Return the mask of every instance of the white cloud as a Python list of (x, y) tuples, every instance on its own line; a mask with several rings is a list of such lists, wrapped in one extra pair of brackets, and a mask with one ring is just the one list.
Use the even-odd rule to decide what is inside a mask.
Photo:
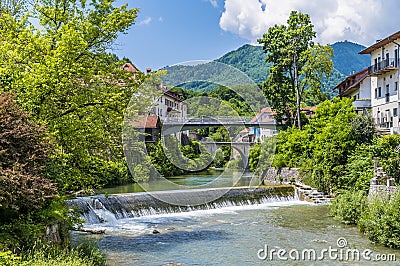
[(209, 0), (209, 1), (213, 7), (217, 8), (218, 7), (218, 3), (217, 0)]
[(151, 17), (147, 17), (147, 18), (139, 22), (138, 21), (138, 25), (147, 25), (151, 23), (152, 19)]
[(398, 14), (400, 8), (398, 0), (245, 0), (225, 0), (225, 9), (220, 19), (220, 25), (221, 29), (234, 33), (244, 38), (254, 42), (266, 32), (268, 28), (277, 24), (285, 24), (291, 11), (294, 10), (309, 14), (317, 32), (317, 41), (325, 44), (345, 40), (353, 41), (366, 45), (374, 43), (376, 39), (380, 39), (400, 30), (400, 17)]

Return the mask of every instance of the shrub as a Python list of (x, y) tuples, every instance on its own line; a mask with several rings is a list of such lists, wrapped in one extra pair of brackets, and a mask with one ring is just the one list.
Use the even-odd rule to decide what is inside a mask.
[(351, 224), (355, 225), (359, 220), (363, 210), (365, 209), (367, 203), (367, 199), (366, 194), (362, 191), (346, 191), (335, 198), (332, 203), (330, 207), (330, 213), (337, 219), (346, 224)]
[(363, 212), (358, 225), (360, 230), (373, 242), (393, 248), (400, 248), (400, 192), (394, 194), (391, 199), (381, 196), (377, 196), (369, 203), (367, 208)]

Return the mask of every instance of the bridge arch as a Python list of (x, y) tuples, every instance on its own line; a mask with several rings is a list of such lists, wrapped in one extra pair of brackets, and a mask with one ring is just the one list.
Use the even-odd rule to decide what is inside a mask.
[(216, 151), (221, 147), (225, 146), (229, 146), (233, 149), (237, 151), (241, 157), (244, 168), (247, 169), (249, 164), (249, 158), (250, 150), (254, 143), (246, 142), (202, 142), (205, 146), (208, 152), (209, 152), (213, 155), (215, 155)]

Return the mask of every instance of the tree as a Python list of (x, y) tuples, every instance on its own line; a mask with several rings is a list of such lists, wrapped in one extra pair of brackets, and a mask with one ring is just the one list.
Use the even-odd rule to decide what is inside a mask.
[(0, 95), (0, 212), (2, 219), (6, 219), (5, 213), (15, 212), (26, 213), (31, 210), (40, 209), (47, 200), (55, 196), (56, 188), (54, 184), (48, 179), (44, 177), (42, 172), (47, 162), (52, 151), (52, 147), (49, 143), (49, 139), (44, 127), (41, 127), (29, 120), (28, 114), (23, 111), (8, 93), (4, 93)]
[[(49, 132), (55, 139), (58, 152), (49, 173), (60, 185), (62, 189), (70, 190), (103, 185), (112, 181), (106, 179), (104, 171), (119, 172), (115, 167), (125, 167), (121, 141), (121, 128), (125, 109), (133, 93), (145, 77), (140, 73), (136, 73), (133, 79), (131, 73), (120, 70), (120, 62), (116, 62), (115, 56), (107, 53), (120, 33), (124, 33), (134, 23), (138, 9), (127, 9), (127, 4), (115, 8), (113, 0), (94, 0), (90, 1), (68, 0), (38, 0), (31, 6), (26, 6), (29, 12), (21, 16), (4, 13), (0, 18), (0, 90), (9, 91), (17, 95), (17, 100), (25, 110), (31, 114), (33, 120), (46, 125)], [(39, 22), (33, 24), (34, 20)]]
[(313, 39), (316, 35), (308, 15), (300, 13), (296, 11), (292, 11), (286, 25), (276, 25), (268, 29), (268, 31), (258, 42), (263, 45), (263, 49), (266, 54), (266, 62), (273, 64), (270, 69), (270, 75), (263, 84), (263, 89), (272, 106), (278, 113), (278, 122), (282, 118), (288, 119), (289, 124), (293, 118), (293, 114), (296, 114), (298, 129), (302, 128), (300, 111), (300, 107), (305, 91), (310, 91), (322, 98), (321, 87), (323, 78), (329, 76), (332, 71), (333, 64), (330, 58), (333, 54), (333, 49), (329, 46), (314, 45)]

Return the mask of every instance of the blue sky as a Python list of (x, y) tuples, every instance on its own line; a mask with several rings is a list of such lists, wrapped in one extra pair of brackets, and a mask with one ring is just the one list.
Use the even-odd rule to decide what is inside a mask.
[(129, 57), (142, 72), (147, 67), (158, 69), (165, 66), (192, 60), (212, 60), (247, 43), (255, 44), (257, 39), (270, 27), (276, 24), (284, 24), (292, 10), (296, 10), (309, 14), (317, 34), (317, 42), (324, 44), (332, 44), (338, 41), (348, 40), (367, 46), (371, 45), (378, 39), (384, 38), (400, 30), (400, 2), (396, 0), (130, 0), (117, 0), (117, 6), (127, 2), (130, 8), (139, 7), (140, 11), (135, 24), (129, 31), (127, 35), (122, 35), (117, 41), (114, 52), (120, 57)]
[(209, 1), (203, 0), (137, 0), (129, 2), (129, 7), (139, 7), (140, 11), (136, 22), (127, 35), (122, 36), (117, 40), (118, 46), (114, 52), (121, 57), (129, 57), (139, 69), (143, 70), (147, 67), (158, 69), (164, 66), (192, 60), (203, 60), (216, 59), (229, 51), (237, 48), (249, 41), (233, 33), (222, 30), (219, 26), (219, 20), (223, 10), (223, 6), (222, 1), (219, 1), (219, 5), (215, 7)]

